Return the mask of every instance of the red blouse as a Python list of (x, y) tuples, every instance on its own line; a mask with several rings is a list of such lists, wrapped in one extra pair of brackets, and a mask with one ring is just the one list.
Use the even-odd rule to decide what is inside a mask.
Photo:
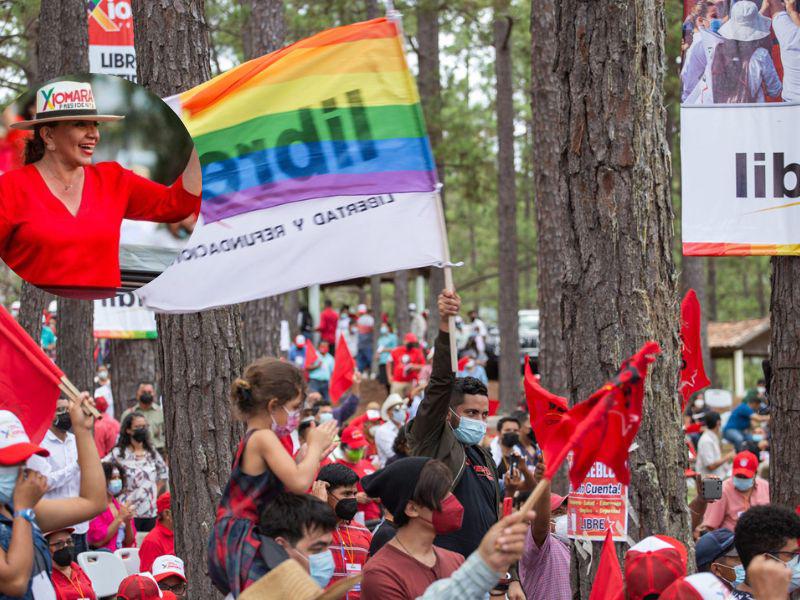
[(123, 218), (168, 223), (179, 221), (200, 210), (200, 197), (184, 191), (181, 177), (171, 186), (165, 186), (137, 175), (114, 162), (106, 162), (84, 167), (84, 183), (79, 211), (74, 217), (62, 202), (53, 195), (36, 167), (30, 164), (0, 176), (0, 258), (22, 278), (40, 287), (61, 289), (80, 288), (116, 289), (121, 285), (119, 258), (120, 229)]
[(96, 596), (89, 578), (74, 561), (71, 565), (71, 578), (67, 578), (64, 574), (54, 567), (51, 577), (57, 600), (79, 600), (83, 599), (92, 600), (96, 600)]

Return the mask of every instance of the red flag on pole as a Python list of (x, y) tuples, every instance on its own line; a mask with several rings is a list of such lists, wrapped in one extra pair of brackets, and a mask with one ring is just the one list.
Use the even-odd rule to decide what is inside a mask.
[(601, 553), (600, 561), (593, 585), (589, 600), (621, 600), (624, 598), (623, 591), (623, 579), (618, 559), (616, 553), (611, 528), (609, 527), (606, 532), (606, 536)]
[(529, 360), (525, 359), (524, 390), (532, 427), (537, 443), (542, 450), (542, 452), (546, 466), (554, 459), (562, 443), (551, 435), (565, 414), (568, 410), (568, 404), (566, 399), (551, 393), (540, 385), (538, 380), (531, 370)]
[(681, 304), (681, 322), (682, 362), (679, 389), (682, 395), (682, 412), (692, 394), (708, 386), (710, 382), (706, 374), (703, 363), (701, 333), (701, 308), (694, 289), (689, 289)]
[(345, 391), (352, 386), (355, 366), (355, 362), (350, 352), (343, 334), (341, 334), (339, 341), (336, 345), (335, 351), (333, 372), (329, 384), (329, 391), (331, 402), (336, 403)]
[(305, 347), (305, 354), (304, 367), (307, 376), (308, 371), (313, 370), (313, 365), (319, 360), (319, 356), (313, 344), (310, 339), (307, 339)]
[(627, 463), (629, 448), (641, 424), (642, 403), (644, 394), (644, 382), (649, 364), (655, 360), (655, 355), (661, 351), (656, 342), (648, 342), (632, 357), (624, 362), (616, 376), (584, 401), (576, 405), (565, 414), (550, 436), (561, 446), (555, 458), (546, 464), (545, 478), (551, 480), (570, 451), (573, 452), (570, 480), (575, 489), (579, 486), (594, 463), (600, 461), (613, 470), (620, 482), (627, 485), (631, 479)]
[(5, 309), (0, 305), (0, 395), (0, 409), (9, 410), (19, 418), (32, 443), (37, 444), (42, 440), (53, 419), (60, 390), (61, 379), (64, 375)]

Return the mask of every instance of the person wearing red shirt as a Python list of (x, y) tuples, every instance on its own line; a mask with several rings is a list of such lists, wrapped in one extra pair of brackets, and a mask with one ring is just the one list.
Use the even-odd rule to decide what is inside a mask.
[(156, 558), (165, 555), (174, 555), (174, 543), (173, 520), (171, 512), (171, 497), (170, 492), (166, 492), (157, 498), (157, 507), (158, 519), (154, 528), (147, 534), (142, 543), (139, 553), (141, 572), (150, 572)]
[(53, 569), (51, 577), (57, 600), (96, 600), (96, 595), (88, 577), (74, 561), (75, 557), (74, 544), (71, 535), (74, 530), (70, 527), (45, 533), (45, 537), (48, 542), (53, 562)]
[(179, 221), (199, 211), (201, 188), (200, 163), (194, 150), (181, 177), (170, 187), (141, 177), (113, 162), (91, 163), (100, 137), (97, 122), (119, 120), (122, 116), (97, 114), (90, 83), (63, 81), (44, 85), (36, 94), (36, 114), (33, 119), (12, 123), (12, 129), (33, 129), (33, 135), (25, 146), (25, 166), (0, 175), (0, 258), (26, 281), (54, 292), (81, 297), (99, 297), (109, 295), (121, 286), (119, 257), (120, 229), (123, 218), (169, 223)]
[(359, 479), (357, 484), (357, 512), (363, 512), (363, 522), (379, 520), (382, 514), (379, 505), (365, 494), (360, 482), (360, 478), (375, 472), (376, 468), (372, 463), (364, 458), (368, 443), (361, 429), (351, 425), (342, 432), (340, 445), (334, 452), (332, 456), (336, 462), (349, 468), (356, 473)]
[(412, 333), (404, 335), (404, 345), (396, 348), (391, 351), (389, 360), (387, 364), (387, 372), (391, 377), (391, 393), (397, 393), (405, 398), (411, 385), (417, 377), (417, 373), (426, 365), (425, 356), (420, 346), (417, 336)]
[(329, 300), (325, 300), (325, 307), (320, 316), (320, 320), (318, 330), (320, 333), (321, 340), (328, 342), (331, 348), (334, 348), (336, 343), (336, 334), (339, 317), (339, 315), (332, 307), (332, 302)]
[[(360, 485), (359, 476), (350, 468), (341, 462), (322, 467), (316, 479), (323, 485), (314, 485), (313, 490), (315, 495), (326, 502), (335, 512), (337, 519), (337, 527), (333, 533), (330, 551), (334, 559), (334, 573), (327, 587), (347, 577), (360, 574), (368, 558), (372, 536), (368, 530), (354, 521), (358, 508), (357, 496)], [(361, 596), (361, 586), (356, 585), (344, 595), (345, 600), (359, 600)]]
[(117, 441), (120, 429), (120, 423), (112, 416), (107, 413), (108, 403), (104, 396), (95, 397), (95, 405), (102, 416), (95, 421), (94, 435), (98, 453), (101, 458), (105, 457), (114, 447)]

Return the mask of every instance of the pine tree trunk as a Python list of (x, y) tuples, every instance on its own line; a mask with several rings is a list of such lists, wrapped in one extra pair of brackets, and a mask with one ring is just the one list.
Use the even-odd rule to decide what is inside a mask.
[(42, 83), (55, 77), (70, 74), (85, 73), (89, 71), (88, 48), (88, 18), (85, 0), (41, 0), (38, 24), (37, 58), (39, 82)]
[[(418, 82), (419, 92), (429, 138), (436, 161), (437, 174), (440, 182), (444, 185), (445, 171), (441, 150), (442, 134), (441, 116), (442, 102), (440, 76), (440, 64), (439, 23), (440, 3), (436, 0), (421, 0), (416, 7), (417, 26)], [(432, 343), (439, 329), (439, 316), (436, 307), (438, 296), (445, 287), (443, 268), (431, 267), (429, 271), (429, 304), (427, 338)], [(443, 207), (445, 200), (445, 190), (443, 186), (441, 193)], [(421, 305), (418, 310), (423, 311)]]
[(800, 411), (800, 397), (797, 392), (800, 387), (800, 331), (798, 327), (798, 316), (800, 312), (800, 260), (795, 257), (773, 257), (772, 262), (771, 330), (770, 358), (772, 370), (769, 399), (771, 410), (770, 501), (775, 504), (792, 507), (800, 505), (800, 471), (797, 466), (800, 455), (800, 439), (797, 434), (797, 416)]
[(409, 271), (399, 271), (395, 273), (394, 280), (395, 321), (395, 332), (399, 340), (402, 340), (403, 336), (410, 331), (410, 318), (408, 309), (409, 299)]
[[(666, 114), (662, 103), (665, 62), (663, 3), (635, 0), (622, 4), (612, 0), (545, 0), (532, 15), (534, 113), (537, 130), (535, 165), (538, 197), (539, 241), (543, 332), (549, 345), (555, 335), (563, 335), (565, 386), (572, 404), (585, 398), (617, 370), (620, 363), (648, 339), (659, 341), (663, 351), (648, 377), (642, 421), (635, 450), (630, 454), (631, 478), (630, 501), (635, 515), (628, 530), (634, 541), (656, 532), (691, 541), (683, 469), (687, 461), (681, 432), (677, 389), (679, 364), (678, 307), (672, 251), (673, 242), (669, 152), (665, 134)], [(588, 598), (598, 561), (594, 561), (587, 576), (586, 562), (573, 555), (573, 597)], [(551, 386), (553, 364), (553, 356), (544, 361), (545, 381)], [(599, 556), (601, 544), (594, 545), (594, 556)]]
[[(284, 297), (279, 295), (241, 304), (242, 326), (242, 339), (245, 365), (261, 356), (280, 356), (280, 323), (283, 317)], [(274, 51), (283, 47), (286, 27), (284, 16), (284, 0), (248, 0), (249, 16), (245, 24), (250, 54), (245, 59), (252, 59)]]
[(111, 385), (114, 404), (114, 413), (117, 418), (121, 417), (122, 412), (134, 404), (138, 385), (143, 382), (150, 382), (154, 384), (159, 380), (156, 366), (158, 361), (158, 340), (154, 339), (128, 340), (124, 339), (112, 339), (110, 343), (110, 367)]
[(716, 321), (718, 318), (717, 291), (717, 279), (716, 275), (717, 271), (716, 262), (714, 258), (708, 258), (708, 283), (707, 287), (708, 317), (708, 321)]
[(499, 251), (498, 255), (499, 269), (499, 323), (500, 345), (499, 372), (499, 392), (501, 405), (505, 411), (510, 412), (515, 408), (520, 396), (520, 348), (518, 332), (519, 294), (518, 289), (515, 164), (514, 153), (514, 125), (512, 51), (511, 37), (514, 22), (506, 14), (509, 7), (509, 0), (496, 0), (494, 14), (494, 34), (496, 85), (496, 101), (498, 144), (498, 229)]
[(42, 316), (43, 312), (47, 307), (53, 296), (34, 286), (24, 281), (21, 283), (20, 296), (20, 309), (18, 317), (19, 323), (28, 333), (32, 339), (39, 343), (41, 339), (42, 323)]
[(711, 357), (708, 342), (707, 328), (708, 320), (708, 309), (707, 284), (708, 280), (707, 265), (710, 261), (704, 257), (694, 257), (682, 256), (681, 286), (681, 298), (690, 289), (694, 289), (701, 308), (701, 338), (703, 362), (708, 374), (711, 363)]
[[(233, 306), (199, 313), (182, 315), (158, 315), (160, 389), (164, 398), (166, 444), (170, 457), (170, 483), (175, 521), (175, 550), (186, 563), (190, 600), (204, 600), (220, 597), (207, 576), (207, 541), (221, 494), (228, 480), (234, 453), (243, 428), (233, 420), (227, 399), (232, 380), (242, 372), (241, 323), (238, 308)], [(190, 88), (210, 78), (209, 52), (203, 0), (166, 0), (147, 2), (134, 2), (134, 16), (138, 82), (162, 97)]]
[(59, 298), (57, 328), (58, 335), (56, 347), (57, 364), (69, 379), (79, 390), (91, 392), (94, 388), (94, 375), (95, 371), (93, 355), (94, 344), (93, 327), (94, 306), (93, 301)]

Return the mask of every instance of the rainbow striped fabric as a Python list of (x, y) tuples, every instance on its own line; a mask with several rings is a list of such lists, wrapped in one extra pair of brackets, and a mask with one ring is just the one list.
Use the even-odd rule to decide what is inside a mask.
[(250, 61), (179, 95), (180, 114), (196, 145), (203, 169), (203, 201), (201, 211), (206, 224), (251, 211), (323, 197), (435, 191), (437, 178), (414, 79), (408, 68), (397, 23), (384, 18), (328, 30), (272, 53)]

